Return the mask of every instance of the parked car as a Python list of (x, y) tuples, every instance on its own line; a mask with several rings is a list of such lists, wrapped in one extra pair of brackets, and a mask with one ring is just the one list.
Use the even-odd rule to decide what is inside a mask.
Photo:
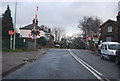
[(118, 47), (119, 43), (117, 42), (103, 42), (101, 46), (101, 52), (100, 50), (101, 55), (101, 59), (104, 59), (105, 58), (110, 61), (113, 60), (117, 59), (116, 58), (116, 51)]
[(120, 65), (120, 45), (118, 45), (118, 48), (116, 52), (116, 64)]
[(55, 44), (55, 48), (60, 48), (60, 45), (59, 44)]

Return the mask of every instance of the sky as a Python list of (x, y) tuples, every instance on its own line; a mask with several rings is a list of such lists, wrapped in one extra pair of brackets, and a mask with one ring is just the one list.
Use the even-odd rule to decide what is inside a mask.
[[(58, 27), (64, 28), (66, 32), (67, 36), (72, 36), (74, 34), (79, 33), (81, 32), (77, 26), (78, 26), (79, 22), (84, 16), (88, 16), (88, 17), (92, 16), (100, 18), (103, 22), (104, 22), (109, 19), (115, 20), (116, 22), (116, 18), (118, 11), (118, 0), (108, 0), (104, 1), (96, 0), (92, 0), (88, 1), (88, 0), (83, 1), (73, 0), (64, 0), (59, 1), (53, 0), (50, 1), (46, 0), (39, 0), (37, 1), (33, 0), (21, 1), (17, 0), (17, 10), (16, 23), (16, 27), (19, 28), (20, 26), (22, 27), (26, 25), (31, 24), (33, 19), (35, 16), (36, 12), (36, 8), (37, 6), (39, 7), (38, 12), (38, 19), (39, 25), (45, 25), (51, 28)], [(7, 0), (2, 2), (2, 9), (0, 9), (0, 12), (4, 13), (7, 8), (8, 3), (10, 7), (13, 20), (14, 22), (15, 12), (15, 2), (14, 0), (10, 1), (11, 0), (7, 1)]]

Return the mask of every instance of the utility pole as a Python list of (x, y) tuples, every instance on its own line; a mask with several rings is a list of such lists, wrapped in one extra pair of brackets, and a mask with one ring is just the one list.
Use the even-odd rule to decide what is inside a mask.
[(15, 48), (16, 36), (16, 18), (17, 6), (17, 0), (16, 0), (15, 5), (15, 11), (14, 24), (14, 33), (13, 46), (13, 50), (15, 50), (16, 46)]

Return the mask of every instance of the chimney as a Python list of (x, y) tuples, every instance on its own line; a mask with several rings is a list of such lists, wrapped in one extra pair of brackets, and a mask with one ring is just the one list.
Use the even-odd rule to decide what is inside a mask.
[(35, 19), (33, 19), (33, 24), (36, 23), (37, 26), (38, 24), (38, 19), (36, 19), (36, 22)]
[(35, 23), (35, 19), (33, 19), (33, 25)]
[(118, 12), (117, 19), (118, 22), (120, 22), (120, 12)]
[(38, 25), (38, 19), (36, 19), (36, 25)]

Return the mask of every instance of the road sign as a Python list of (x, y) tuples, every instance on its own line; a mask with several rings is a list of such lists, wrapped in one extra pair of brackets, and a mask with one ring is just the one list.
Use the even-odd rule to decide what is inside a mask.
[(10, 30), (11, 31), (8, 31), (9, 36), (10, 34), (10, 49), (12, 49), (12, 39), (13, 41), (12, 35), (14, 35), (14, 31)]
[(13, 35), (14, 33), (15, 32), (11, 30), (9, 31), (8, 32), (9, 35)]

